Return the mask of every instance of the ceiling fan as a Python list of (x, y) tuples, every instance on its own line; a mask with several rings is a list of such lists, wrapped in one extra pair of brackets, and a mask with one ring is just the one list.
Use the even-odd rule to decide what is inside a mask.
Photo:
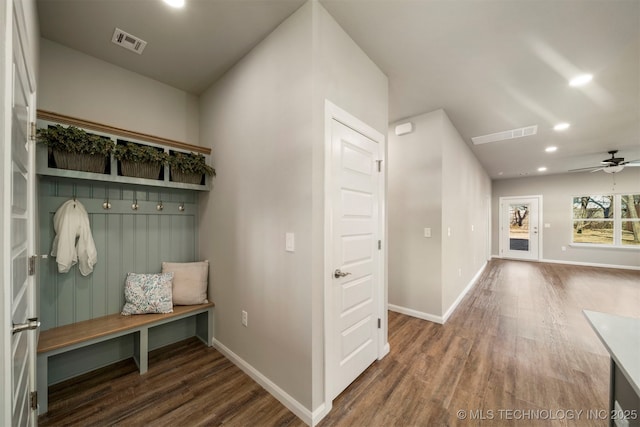
[(602, 161), (600, 165), (591, 167), (575, 169), (569, 170), (569, 172), (579, 172), (588, 171), (592, 172), (603, 171), (611, 174), (619, 172), (623, 170), (625, 166), (634, 167), (640, 167), (640, 160), (625, 161), (623, 157), (614, 157), (619, 150), (612, 150), (607, 153), (611, 155), (611, 157)]

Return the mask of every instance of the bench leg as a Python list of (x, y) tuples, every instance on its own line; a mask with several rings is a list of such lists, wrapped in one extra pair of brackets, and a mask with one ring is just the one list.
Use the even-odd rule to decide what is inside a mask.
[(141, 375), (147, 372), (148, 368), (148, 328), (142, 328), (139, 333), (139, 370)]
[(210, 308), (209, 308), (207, 313), (208, 321), (207, 344), (209, 347), (213, 347), (214, 343), (214, 308), (212, 307)]
[(48, 411), (48, 358), (47, 354), (37, 355), (37, 388), (38, 410), (38, 414), (41, 415)]

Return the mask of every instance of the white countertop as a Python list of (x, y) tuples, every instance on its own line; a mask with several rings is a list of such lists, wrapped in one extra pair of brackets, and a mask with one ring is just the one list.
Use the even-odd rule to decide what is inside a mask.
[(640, 319), (625, 317), (592, 311), (586, 310), (582, 311), (617, 365), (629, 382), (639, 397), (640, 395)]

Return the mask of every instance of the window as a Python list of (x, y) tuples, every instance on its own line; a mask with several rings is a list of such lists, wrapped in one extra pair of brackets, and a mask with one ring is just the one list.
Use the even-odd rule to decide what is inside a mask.
[(617, 194), (615, 195), (588, 195), (573, 197), (572, 209), (573, 229), (572, 243), (609, 246), (640, 246), (640, 194)]
[(627, 195), (620, 195), (621, 211), (621, 241), (622, 245), (633, 245), (640, 246), (640, 194), (631, 194)]

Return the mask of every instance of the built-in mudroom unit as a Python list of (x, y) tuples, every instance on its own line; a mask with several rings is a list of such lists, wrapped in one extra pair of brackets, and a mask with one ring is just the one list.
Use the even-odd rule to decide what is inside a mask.
[[(98, 173), (59, 168), (60, 160), (54, 158), (51, 147), (39, 143), (37, 154), (37, 237), (38, 257), (36, 261), (41, 334), (38, 350), (38, 399), (41, 414), (47, 411), (47, 386), (125, 359), (134, 358), (142, 374), (147, 370), (147, 352), (196, 335), (209, 347), (213, 344), (213, 304), (207, 300), (208, 264), (199, 259), (197, 254), (198, 224), (197, 212), (199, 193), (209, 190), (211, 177), (205, 173), (198, 174), (199, 180), (185, 183), (176, 178), (176, 164), (170, 160), (177, 154), (197, 157), (200, 161), (210, 153), (208, 149), (114, 129), (94, 123), (77, 121), (55, 115), (54, 119), (42, 112), (37, 123), (38, 129), (50, 129), (61, 123), (63, 128), (75, 122), (76, 128), (112, 142), (114, 147), (134, 143), (135, 149), (152, 146), (167, 162), (159, 162), (160, 171), (145, 178), (126, 176), (122, 163), (113, 152), (107, 153)], [(153, 274), (163, 273), (164, 263), (204, 264), (205, 268), (199, 277), (200, 283), (205, 280), (203, 299), (178, 306), (169, 314), (143, 314), (121, 315), (125, 302), (125, 284), (128, 273)], [(82, 271), (82, 255), (67, 272), (52, 253), (58, 225), (54, 219), (57, 211), (70, 200), (72, 209), (85, 208), (96, 253), (95, 263), (90, 272)], [(79, 253), (82, 240), (81, 236), (76, 242)]]

